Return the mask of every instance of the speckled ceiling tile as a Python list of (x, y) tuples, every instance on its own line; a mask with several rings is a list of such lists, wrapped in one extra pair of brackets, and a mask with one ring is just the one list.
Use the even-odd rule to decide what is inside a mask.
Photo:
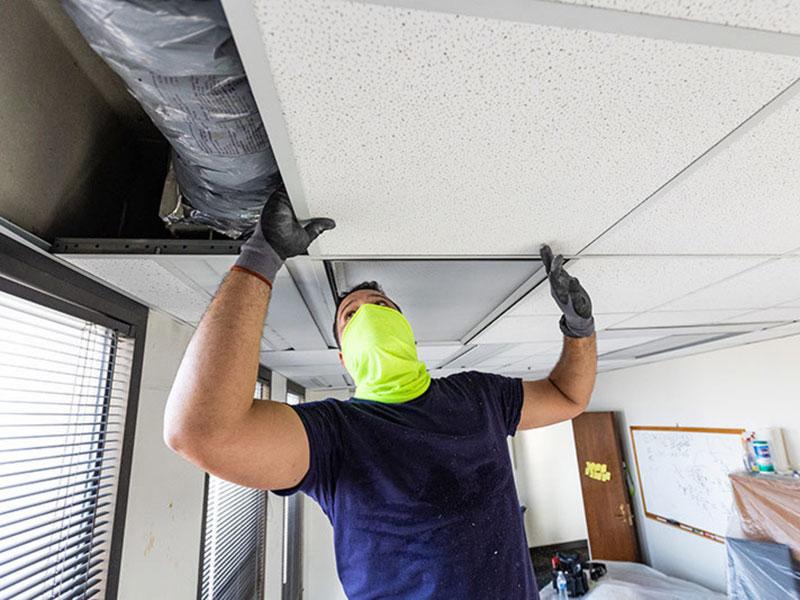
[(304, 198), (311, 214), (336, 218), (338, 227), (320, 238), (318, 249), (328, 255), (532, 254), (540, 242), (550, 241), (565, 253), (576, 252), (800, 75), (800, 59), (726, 49), (337, 0), (256, 0), (255, 6), (271, 70)]

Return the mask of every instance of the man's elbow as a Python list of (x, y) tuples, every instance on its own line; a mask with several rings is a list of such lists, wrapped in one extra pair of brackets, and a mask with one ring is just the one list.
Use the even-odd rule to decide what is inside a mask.
[(185, 415), (178, 411), (172, 411), (168, 408), (165, 413), (162, 434), (163, 440), (167, 447), (186, 459), (196, 463), (205, 452), (215, 436), (210, 435), (214, 432), (212, 426), (201, 421), (197, 416)]

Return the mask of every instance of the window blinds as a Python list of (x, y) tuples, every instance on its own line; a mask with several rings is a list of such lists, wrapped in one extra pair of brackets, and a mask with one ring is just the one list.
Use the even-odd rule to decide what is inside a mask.
[(228, 482), (208, 474), (205, 531), (203, 543), (201, 585), (200, 596), (201, 600), (260, 600), (263, 596), (263, 569), (265, 557), (267, 493), (262, 490), (248, 488)]
[(104, 595), (133, 350), (133, 340), (120, 335), (113, 330), (40, 305), (0, 291), (0, 599), (100, 597)]
[[(207, 480), (205, 519), (199, 597), (203, 600), (248, 599), (261, 600), (263, 596), (264, 566), (266, 542), (266, 525), (267, 495), (265, 491), (243, 487), (223, 480), (209, 474)], [(265, 400), (269, 395), (269, 383), (259, 380), (255, 384), (254, 399)]]

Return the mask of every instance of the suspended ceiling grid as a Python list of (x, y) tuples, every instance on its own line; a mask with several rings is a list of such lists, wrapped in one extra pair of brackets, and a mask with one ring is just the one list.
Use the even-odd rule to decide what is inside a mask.
[[(255, 0), (225, 6), (291, 196), (299, 213), (332, 216), (340, 225), (318, 241), (315, 252), (322, 256), (534, 255), (540, 242), (550, 242), (567, 255), (579, 252), (676, 177), (753, 130), (799, 90), (791, 87), (800, 75), (800, 60), (798, 43), (788, 50), (777, 43), (796, 36), (765, 32), (777, 52), (732, 47), (730, 40), (747, 39), (747, 31), (735, 28), (699, 23), (695, 43), (673, 41), (688, 22), (666, 18), (661, 38), (593, 30), (594, 21), (584, 16), (581, 29), (536, 24), (565, 7), (557, 3), (532, 1), (538, 12), (527, 14), (527, 2), (458, 3), (465, 14), (479, 9), (498, 18), (448, 12), (455, 4), (442, 2), (355, 2), (340, 0)], [(744, 190), (741, 198), (725, 190), (719, 194), (746, 217), (733, 223), (723, 215), (702, 253), (751, 253), (735, 246), (736, 236), (761, 215)], [(786, 213), (786, 194), (778, 194), (767, 208), (766, 231), (750, 243), (759, 255), (786, 251), (787, 235), (775, 215)], [(703, 236), (671, 236), (681, 223), (677, 214), (674, 224), (661, 222), (665, 248), (646, 250), (618, 243), (613, 253), (692, 254)], [(692, 213), (696, 221), (718, 222), (719, 204), (711, 202)], [(695, 174), (705, 191), (714, 190), (717, 180), (711, 172)], [(787, 157), (786, 148), (762, 142), (761, 151)], [(578, 7), (589, 16), (619, 12)], [(640, 234), (646, 242), (652, 227)]]
[[(657, 16), (666, 3), (604, 2), (601, 8), (537, 1), (461, 2), (456, 16), (444, 1), (259, 0), (224, 4), (298, 216), (333, 216), (339, 225), (312, 246), (310, 258), (291, 263), (278, 285), (262, 343), (262, 359), (311, 388), (349, 385), (328, 331), (334, 309), (321, 259), (535, 256), (539, 243), (550, 242), (557, 251), (576, 256), (568, 267), (592, 293), (599, 330), (600, 370), (604, 370), (798, 333), (800, 302), (798, 179), (792, 158), (798, 156), (800, 37), (777, 31), (767, 3), (740, 10), (718, 2), (704, 15), (686, 13), (682, 1)], [(432, 333), (436, 345), (420, 348), (435, 376), (471, 367), (529, 377), (545, 375), (559, 357), (561, 337), (556, 309), (546, 287), (529, 280), (501, 303), (487, 296), (466, 310), (457, 295), (450, 310), (471, 323), (477, 313), (488, 313), (459, 340)], [(227, 265), (178, 265), (176, 257), (160, 257), (144, 278), (174, 279), (151, 302), (196, 323)], [(409, 311), (418, 334), (428, 335), (439, 314), (449, 318), (444, 290), (427, 305), (411, 271), (397, 275), (397, 264), (376, 260), (368, 268)], [(639, 358), (619, 358), (618, 351), (694, 337), (708, 342)], [(347, 261), (342, 283), (365, 277), (365, 261)], [(135, 276), (121, 278), (110, 264), (101, 275), (130, 289)], [(738, 335), (719, 338), (721, 322)], [(491, 288), (493, 281), (484, 273), (474, 278)]]
[(659, 15), (683, 19), (754, 29), (800, 34), (800, 11), (790, 2), (783, 0), (760, 0), (756, 2), (749, 0), (704, 0), (699, 2), (695, 0), (555, 0), (563, 3), (599, 7), (642, 14)]

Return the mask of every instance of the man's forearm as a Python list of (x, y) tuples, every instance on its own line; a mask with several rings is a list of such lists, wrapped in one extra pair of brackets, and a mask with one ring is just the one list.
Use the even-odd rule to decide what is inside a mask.
[(548, 378), (555, 387), (572, 402), (584, 407), (588, 404), (595, 383), (597, 362), (596, 345), (596, 334), (582, 338), (565, 337), (561, 357)]
[(200, 440), (219, 435), (226, 435), (252, 406), (254, 389), (259, 363), (260, 340), (270, 295), (270, 287), (257, 277), (238, 271), (231, 271), (224, 280), (190, 341), (173, 384), (165, 411), (165, 437), (171, 444), (180, 445), (188, 440)]

